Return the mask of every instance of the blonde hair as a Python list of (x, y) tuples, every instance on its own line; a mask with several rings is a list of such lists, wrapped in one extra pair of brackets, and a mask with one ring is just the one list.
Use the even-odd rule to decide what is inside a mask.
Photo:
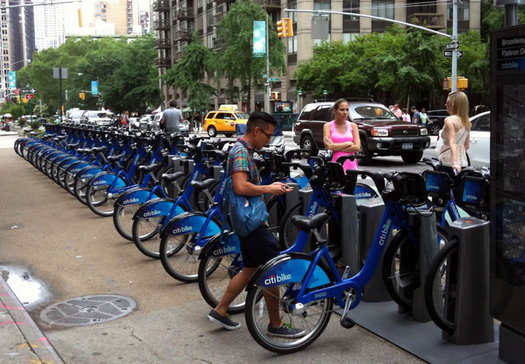
[(457, 115), (461, 120), (464, 127), (469, 131), (471, 127), (471, 123), (469, 119), (469, 103), (467, 95), (461, 91), (456, 91), (449, 93), (447, 101), (449, 102), (449, 109), (451, 115)]

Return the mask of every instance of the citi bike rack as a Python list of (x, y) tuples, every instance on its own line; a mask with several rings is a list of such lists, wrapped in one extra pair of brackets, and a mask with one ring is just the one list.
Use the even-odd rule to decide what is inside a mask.
[[(414, 227), (414, 231), (419, 231), (419, 246), (420, 254), (419, 259), (420, 283), (418, 287), (413, 290), (413, 302), (411, 314), (413, 320), (421, 322), (427, 322), (431, 320), (425, 303), (424, 286), (426, 273), (432, 261), (438, 253), (439, 249), (437, 242), (437, 226), (434, 212), (428, 211), (419, 211), (409, 213), (409, 223)], [(398, 312), (405, 313), (405, 310), (399, 307)]]
[[(442, 337), (447, 340), (459, 345), (483, 344), (494, 341), (494, 319), (490, 316), (489, 305), (489, 288), (490, 259), (489, 222), (473, 217), (458, 219), (449, 225), (449, 236), (458, 238), (459, 246), (457, 263), (458, 267), (451, 267), (452, 270), (458, 272), (456, 292), (455, 305), (450, 304), (444, 308), (450, 312), (444, 314), (454, 314), (455, 329), (450, 333), (443, 331)], [(445, 293), (445, 298), (452, 293), (448, 289)]]
[[(358, 239), (359, 239), (358, 250), (355, 256), (359, 259), (357, 269), (354, 274), (358, 272), (361, 268), (376, 234), (380, 222), (385, 208), (383, 201), (378, 198), (362, 200), (357, 207), (359, 219), (357, 224), (359, 232)], [(372, 302), (389, 301), (391, 298), (384, 284), (381, 273), (381, 269), (378, 268), (368, 283), (363, 289), (363, 301)], [(385, 243), (385, 250), (387, 249), (391, 239), (391, 235)], [(381, 258), (378, 266), (383, 267), (383, 258)]]

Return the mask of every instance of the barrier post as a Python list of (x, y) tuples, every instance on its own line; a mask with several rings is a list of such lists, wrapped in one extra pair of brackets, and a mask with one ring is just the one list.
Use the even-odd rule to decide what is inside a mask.
[(455, 287), (455, 307), (448, 307), (454, 311), (455, 330), (450, 334), (443, 331), (443, 338), (456, 344), (463, 345), (480, 344), (494, 341), (494, 319), (490, 316), (489, 305), (490, 292), (489, 277), (490, 269), (489, 222), (472, 217), (458, 219), (449, 225), (449, 236), (458, 238), (459, 242), (457, 275), (457, 287)]
[(419, 259), (420, 283), (413, 293), (412, 318), (417, 321), (422, 322), (429, 322), (431, 319), (426, 308), (424, 292), (424, 287), (425, 277), (430, 264), (437, 254), (439, 250), (435, 214), (430, 211), (423, 212), (419, 211), (415, 217), (417, 221), (415, 226), (419, 226), (419, 251), (420, 249)]
[[(377, 198), (360, 200), (358, 208), (359, 214), (359, 254), (358, 252), (359, 264), (358, 269), (361, 269), (372, 244), (383, 215), (385, 206), (382, 199)], [(363, 301), (368, 302), (372, 302), (389, 301), (391, 298), (386, 288), (382, 278), (383, 257), (381, 257), (378, 267), (370, 280), (363, 289)], [(385, 251), (388, 247), (391, 240), (391, 235), (385, 244)]]

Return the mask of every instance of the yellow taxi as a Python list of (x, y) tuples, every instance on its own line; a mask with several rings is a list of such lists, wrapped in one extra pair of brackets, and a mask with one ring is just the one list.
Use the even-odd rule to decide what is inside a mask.
[(217, 110), (208, 112), (205, 118), (203, 127), (210, 137), (214, 137), (218, 134), (221, 133), (227, 136), (235, 134), (236, 130), (236, 124), (246, 124), (249, 116), (248, 113), (237, 111), (237, 105), (223, 105)]

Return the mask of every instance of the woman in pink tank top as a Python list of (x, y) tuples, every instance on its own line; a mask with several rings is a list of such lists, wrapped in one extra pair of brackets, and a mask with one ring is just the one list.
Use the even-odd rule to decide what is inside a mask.
[[(332, 161), (336, 161), (340, 157), (346, 155), (351, 155), (361, 150), (361, 144), (358, 129), (356, 124), (348, 121), (349, 111), (349, 103), (344, 99), (340, 99), (335, 102), (334, 107), (335, 120), (325, 124), (323, 128), (323, 139), (326, 148), (333, 151), (333, 156)], [(343, 170), (353, 169), (357, 169), (358, 165), (357, 160), (351, 161), (347, 159), (343, 165)]]

